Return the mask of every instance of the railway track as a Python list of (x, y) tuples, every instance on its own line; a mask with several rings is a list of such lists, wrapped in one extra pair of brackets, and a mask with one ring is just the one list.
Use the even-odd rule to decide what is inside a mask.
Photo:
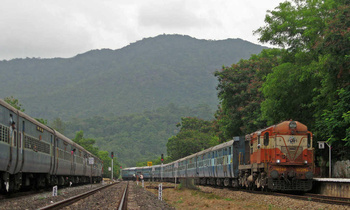
[[(119, 182), (103, 186), (99, 188), (94, 189), (76, 196), (74, 196), (70, 198), (64, 200), (47, 206), (39, 208), (41, 210), (46, 210), (61, 209), (68, 206), (73, 205), (71, 204), (75, 203), (96, 193), (104, 190), (117, 184), (119, 184)], [(127, 208), (122, 206), (126, 206), (127, 198), (127, 191), (128, 185), (126, 185), (125, 189), (124, 187), (124, 192), (122, 197), (118, 199), (121, 200), (118, 202), (119, 206), (119, 209), (125, 209)], [(104, 202), (102, 201), (101, 201), (102, 203)]]
[[(8, 194), (0, 194), (0, 201), (2, 201), (8, 199), (12, 199), (19, 198), (23, 197), (30, 196), (47, 192), (52, 192), (52, 189), (50, 188), (46, 188), (48, 189), (31, 190), (26, 190), (12, 193)], [(74, 189), (76, 187), (85, 186), (83, 185), (79, 185), (71, 187), (64, 186), (60, 186), (60, 189), (70, 188)]]
[(295, 199), (311, 201), (323, 203), (339, 205), (348, 206), (350, 206), (350, 198), (339, 197), (327, 196), (318, 194), (306, 193), (298, 195), (297, 194), (285, 193), (273, 192), (259, 191), (247, 190), (241, 189), (238, 191), (242, 191), (250, 193), (267, 195), (278, 196), (282, 196), (291, 198)]
[[(350, 206), (350, 198), (338, 197), (328, 196), (316, 194), (306, 193), (304, 195), (300, 195), (300, 199), (302, 199), (306, 200), (319, 202), (323, 203), (334, 204), (348, 206)], [(295, 195), (297, 196), (299, 195)], [(295, 197), (297, 198), (299, 197)]]

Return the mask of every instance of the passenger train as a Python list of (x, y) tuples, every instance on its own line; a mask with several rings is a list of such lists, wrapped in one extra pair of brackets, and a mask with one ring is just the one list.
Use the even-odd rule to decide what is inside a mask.
[(167, 164), (147, 167), (140, 167), (128, 168), (121, 170), (123, 180), (131, 180), (134, 175), (143, 174), (144, 179), (149, 179), (169, 181), (173, 182), (177, 179), (193, 179), (196, 184), (222, 186), (229, 186), (237, 188), (242, 188), (281, 191), (308, 191), (312, 189), (312, 184), (314, 165), (314, 160), (312, 142), (312, 134), (303, 123), (295, 121), (285, 121), (242, 137), (235, 137), (231, 140)]
[(46, 186), (63, 185), (67, 185), (70, 183), (79, 183), (100, 182), (102, 179), (102, 161), (79, 145), (52, 128), (40, 123), (36, 120), (12, 107), (4, 101), (0, 99), (0, 192), (14, 192), (26, 187), (41, 188)]

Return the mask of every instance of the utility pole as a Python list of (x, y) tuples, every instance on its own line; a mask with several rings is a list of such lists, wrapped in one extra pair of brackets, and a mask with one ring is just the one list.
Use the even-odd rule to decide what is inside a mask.
[(332, 171), (331, 156), (331, 144), (324, 141), (318, 141), (319, 147), (319, 149), (324, 149), (324, 144), (326, 144), (329, 148), (329, 178), (333, 177), (332, 176)]
[(112, 157), (111, 166), (111, 180), (113, 183), (113, 162), (114, 154), (115, 153), (111, 152), (111, 159)]

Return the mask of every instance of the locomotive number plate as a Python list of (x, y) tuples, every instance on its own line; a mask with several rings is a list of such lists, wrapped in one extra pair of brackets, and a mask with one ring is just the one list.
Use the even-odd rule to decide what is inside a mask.
[(296, 172), (308, 172), (308, 169), (306, 168), (298, 168), (297, 167)]
[(286, 171), (286, 167), (274, 167), (273, 169), (279, 172), (283, 172)]

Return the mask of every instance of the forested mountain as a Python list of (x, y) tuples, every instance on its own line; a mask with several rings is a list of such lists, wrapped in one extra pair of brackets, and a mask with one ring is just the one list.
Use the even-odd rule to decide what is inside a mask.
[(82, 130), (87, 138), (93, 138), (101, 150), (114, 151), (117, 158), (124, 166), (133, 166), (136, 162), (150, 160), (157, 157), (162, 153), (166, 153), (166, 145), (169, 138), (178, 132), (176, 124), (181, 121), (181, 117), (191, 116), (206, 119), (212, 119), (218, 103), (216, 86), (218, 82), (214, 75), (215, 71), (225, 66), (229, 66), (241, 59), (247, 59), (253, 54), (258, 54), (264, 47), (247, 42), (240, 39), (230, 39), (218, 41), (200, 40), (188, 36), (176, 35), (161, 35), (156, 37), (144, 39), (118, 50), (93, 50), (67, 59), (57, 58), (49, 59), (31, 58), (6, 61), (0, 61), (0, 98), (11, 96), (18, 98), (25, 108), (25, 112), (33, 117), (47, 119), (50, 126), (57, 128), (53, 123), (53, 119), (59, 118), (63, 120), (65, 125), (64, 135), (74, 138), (77, 131)]
[(176, 35), (161, 35), (156, 37), (144, 39), (118, 50), (94, 50), (66, 59), (59, 58), (49, 59), (31, 58), (6, 61), (0, 61), (0, 76), (1, 99), (12, 95), (20, 100), (29, 115), (50, 120), (59, 117), (64, 120), (69, 120), (73, 117), (86, 118), (93, 116), (117, 116), (134, 113), (140, 113), (146, 110), (154, 110), (159, 107), (164, 107), (171, 103), (183, 106), (193, 107), (199, 104), (208, 104), (211, 108), (215, 109), (218, 102), (216, 94), (217, 79), (213, 76), (213, 72), (224, 65), (228, 66), (240, 60), (249, 58), (251, 54), (259, 54), (263, 47), (238, 39), (230, 39), (218, 41), (199, 40), (188, 36)]
[(213, 117), (213, 114), (208, 106), (200, 106), (192, 108), (184, 107), (180, 107), (170, 103), (168, 106), (151, 111), (147, 111), (140, 113), (122, 116), (110, 117), (99, 117), (97, 116), (86, 119), (75, 119), (65, 125), (65, 132), (69, 137), (73, 138), (76, 131), (83, 130), (86, 137), (96, 139), (96, 145), (102, 150), (113, 151), (117, 160), (125, 166), (135, 166), (136, 163), (142, 161), (149, 161), (160, 157), (162, 153), (166, 154), (166, 146), (168, 139), (172, 136), (177, 134), (179, 130), (176, 125), (181, 121), (181, 116), (192, 116), (196, 117), (201, 116), (207, 119)]

